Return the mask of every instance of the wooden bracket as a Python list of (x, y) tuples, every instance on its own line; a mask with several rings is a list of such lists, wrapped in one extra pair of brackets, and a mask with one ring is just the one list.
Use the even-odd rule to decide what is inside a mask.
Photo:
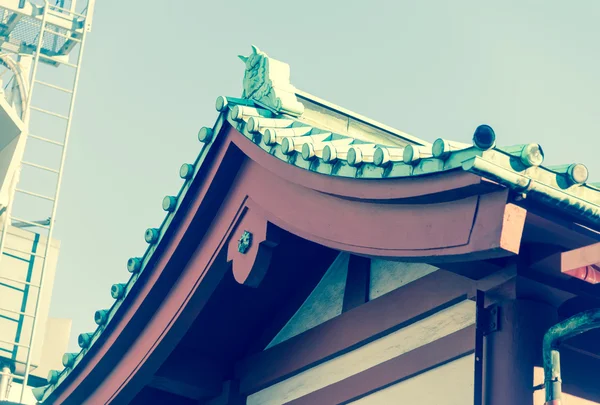
[(276, 247), (279, 241), (279, 229), (269, 222), (261, 215), (248, 207), (245, 207), (236, 224), (228, 242), (227, 255), (228, 262), (232, 263), (232, 270), (236, 281), (241, 284), (256, 288), (260, 285), (269, 267), (273, 248)]

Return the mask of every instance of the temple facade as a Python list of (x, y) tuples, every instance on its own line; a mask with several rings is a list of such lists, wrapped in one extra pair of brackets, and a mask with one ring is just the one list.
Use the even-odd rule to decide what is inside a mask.
[(600, 403), (600, 332), (592, 330), (600, 303), (600, 187), (589, 182), (585, 165), (568, 162), (562, 167), (545, 167), (543, 150), (538, 143), (504, 146), (489, 126), (479, 126), (468, 144), (445, 139), (423, 140), (378, 123), (299, 90), (290, 83), (290, 67), (254, 47), (250, 56), (241, 58), (245, 65), (242, 98), (218, 97), (216, 122), (198, 131), (202, 147), (196, 162), (183, 164), (180, 170), (183, 185), (178, 194), (163, 199), (164, 223), (145, 231), (148, 250), (128, 260), (129, 282), (112, 286), (113, 307), (96, 311), (97, 330), (79, 335), (80, 352), (63, 355), (64, 369), (49, 372), (47, 385), (34, 391), (41, 404), (335, 405), (431, 404), (440, 405), (579, 405)]

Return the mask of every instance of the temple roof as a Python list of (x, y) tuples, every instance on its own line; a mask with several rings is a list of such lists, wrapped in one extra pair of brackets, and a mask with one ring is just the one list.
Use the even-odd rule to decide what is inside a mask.
[(543, 166), (544, 154), (542, 147), (536, 143), (508, 146), (497, 146), (494, 130), (485, 124), (475, 130), (472, 144), (467, 144), (441, 138), (430, 142), (396, 130), (296, 89), (289, 81), (289, 66), (270, 57), (253, 46), (252, 55), (240, 58), (246, 63), (243, 96), (239, 98), (219, 96), (215, 102), (219, 115), (214, 126), (201, 128), (197, 137), (204, 144), (195, 163), (182, 165), (180, 172), (184, 183), (178, 195), (165, 197), (162, 208), (168, 213), (160, 227), (146, 229), (145, 238), (149, 245), (144, 255), (128, 259), (127, 268), (133, 274), (127, 283), (113, 285), (111, 292), (115, 302), (110, 309), (95, 312), (96, 331), (79, 335), (78, 343), (82, 349), (79, 353), (65, 354), (63, 358), (64, 370), (50, 372), (49, 386), (37, 392), (40, 400), (47, 398), (79, 364), (110, 322), (153, 255), (217, 137), (225, 126), (230, 125), (267, 153), (293, 166), (323, 175), (383, 181), (387, 178), (416, 177), (449, 171), (467, 171), (480, 176), (492, 183), (499, 183), (513, 190), (516, 199), (538, 204), (567, 216), (574, 221), (600, 232), (600, 184), (588, 183), (588, 169), (580, 163), (569, 163), (556, 167)]

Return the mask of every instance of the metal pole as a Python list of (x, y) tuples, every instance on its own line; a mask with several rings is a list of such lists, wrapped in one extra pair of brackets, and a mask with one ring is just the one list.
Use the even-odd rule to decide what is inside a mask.
[(560, 356), (559, 347), (565, 341), (575, 336), (593, 329), (600, 328), (600, 308), (583, 312), (576, 315), (551, 327), (546, 333), (543, 340), (544, 383), (545, 391), (546, 405), (561, 405), (562, 385), (560, 365)]
[[(48, 0), (45, 0), (39, 35), (30, 78), (29, 91), (27, 99), (27, 107), (24, 114), (24, 120), (28, 132), (29, 130), (30, 109), (34, 86), (34, 82), (37, 72), (39, 61), (40, 53), (43, 46), (44, 30), (46, 25), (48, 6), (49, 5)], [(23, 402), (25, 390), (27, 385), (30, 371), (29, 369), (31, 365), (31, 355), (33, 348), (33, 344), (36, 328), (39, 303), (36, 301), (35, 310), (33, 317), (31, 335), (28, 345), (24, 377), (21, 389), (20, 402)], [(39, 301), (40, 294), (42, 290), (44, 281), (44, 275), (45, 265), (47, 261), (45, 257), (41, 260), (43, 260), (39, 286), (37, 297), (37, 301)], [(46, 246), (50, 246), (50, 239), (49, 236), (46, 242)]]
[(0, 373), (0, 401), (7, 401), (10, 387), (10, 384), (12, 379), (12, 375), (11, 370), (9, 366), (3, 364)]
[[(40, 307), (39, 303), (44, 281), (44, 275), (52, 237), (58, 202), (62, 180), (62, 172), (64, 167), (74, 108), (82, 60), (84, 51), (84, 47), (87, 31), (83, 30), (79, 51), (77, 59), (75, 76), (73, 80), (73, 91), (69, 108), (68, 117), (59, 169), (59, 175), (57, 181), (53, 207), (50, 219), (50, 224), (46, 242), (43, 265), (42, 264), (40, 285), (35, 306), (34, 317), (36, 321)], [(37, 322), (33, 322), (31, 336), (26, 364), (26, 369), (23, 384), (23, 388), (27, 384), (31, 359), (31, 355), (34, 345)], [(37, 68), (37, 62), (39, 59), (39, 54), (42, 44), (41, 38), (38, 44), (38, 50), (36, 53), (36, 61), (34, 65), (34, 72)], [(42, 32), (46, 17), (46, 9), (49, 0), (45, 0), (44, 15), (42, 21)], [(20, 402), (23, 402), (24, 388), (22, 389)], [(33, 82), (30, 91), (29, 100), (31, 100), (33, 86)]]

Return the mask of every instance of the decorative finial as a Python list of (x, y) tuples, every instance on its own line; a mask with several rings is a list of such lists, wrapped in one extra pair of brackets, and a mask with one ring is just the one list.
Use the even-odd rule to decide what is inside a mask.
[(290, 82), (290, 69), (288, 64), (270, 58), (263, 52), (253, 45), (251, 54), (247, 57), (239, 56), (246, 66), (243, 83), (243, 98), (251, 99), (260, 105), (276, 113), (283, 113), (298, 116), (302, 115), (304, 107), (296, 98), (296, 89)]
[(558, 166), (548, 166), (547, 168), (564, 177), (568, 181), (569, 185), (581, 185), (587, 182), (589, 176), (589, 172), (587, 167), (580, 163), (575, 163), (571, 164)]
[(212, 128), (204, 127), (202, 127), (199, 131), (198, 136), (198, 140), (203, 143), (209, 143), (213, 136), (213, 132)]
[(218, 112), (224, 112), (228, 105), (228, 101), (226, 97), (222, 96), (220, 96), (216, 99), (215, 106), (215, 107)]
[(105, 324), (108, 320), (108, 315), (109, 311), (105, 309), (101, 310), (97, 310), (94, 315), (94, 320), (96, 324), (100, 326)]
[(177, 197), (175, 196), (165, 196), (163, 199), (162, 203), (162, 207), (164, 211), (170, 212), (174, 211), (177, 205)]
[(79, 353), (64, 353), (62, 357), (62, 363), (64, 367), (71, 368), (74, 366), (75, 360), (78, 354)]
[(93, 336), (93, 333), (81, 333), (78, 337), (78, 344), (82, 349), (86, 349), (87, 348), (91, 345), (91, 341)]
[(144, 237), (145, 241), (149, 244), (153, 244), (157, 242), (159, 238), (160, 234), (160, 230), (157, 228), (148, 228), (145, 232)]
[(243, 254), (247, 253), (251, 246), (252, 242), (252, 233), (249, 232), (245, 230), (238, 241), (238, 251)]
[(138, 257), (133, 257), (128, 259), (127, 264), (127, 270), (131, 273), (138, 273), (141, 268), (142, 263), (142, 259)]
[(325, 146), (322, 153), (322, 158), (325, 163), (332, 163), (338, 159), (338, 153), (336, 148), (332, 145), (325, 145)]
[(418, 163), (421, 158), (421, 156), (420, 149), (416, 146), (411, 145), (407, 145), (404, 150), (403, 153), (403, 162), (406, 164), (414, 164)]
[(355, 167), (360, 165), (364, 160), (364, 155), (361, 149), (355, 147), (351, 147), (348, 151), (347, 155), (347, 159), (346, 159), (349, 165)]
[(569, 179), (572, 184), (584, 184), (588, 180), (589, 174), (587, 167), (585, 165), (578, 163), (569, 165), (567, 169), (567, 174)]
[(118, 283), (111, 286), (111, 295), (114, 299), (118, 299), (122, 298), (125, 294), (126, 288), (126, 284), (122, 283)]
[(311, 160), (315, 158), (316, 154), (313, 143), (304, 143), (302, 146), (301, 155), (304, 160)]
[(538, 144), (532, 144), (528, 144), (524, 146), (521, 152), (520, 156), (522, 163), (529, 167), (532, 166), (539, 166), (543, 163), (544, 155), (542, 147)]
[(36, 387), (31, 389), (31, 391), (35, 399), (39, 402), (40, 402), (44, 399), (46, 391), (52, 386), (50, 385), (46, 385), (44, 386)]
[(194, 166), (190, 164), (186, 163), (185, 163), (180, 167), (179, 174), (182, 179), (189, 179), (193, 176), (194, 170)]
[(281, 144), (281, 149), (283, 154), (288, 155), (292, 154), (295, 150), (295, 143), (294, 139), (290, 137), (287, 137), (282, 139)]
[(52, 385), (57, 383), (60, 375), (60, 372), (57, 370), (50, 370), (47, 375), (47, 380), (49, 384), (53, 384)]
[(529, 167), (535, 167), (539, 166), (543, 163), (544, 159), (544, 153), (542, 147), (538, 144), (533, 143), (529, 144), (525, 144), (510, 146), (505, 146), (497, 148), (518, 158), (524, 166)]

